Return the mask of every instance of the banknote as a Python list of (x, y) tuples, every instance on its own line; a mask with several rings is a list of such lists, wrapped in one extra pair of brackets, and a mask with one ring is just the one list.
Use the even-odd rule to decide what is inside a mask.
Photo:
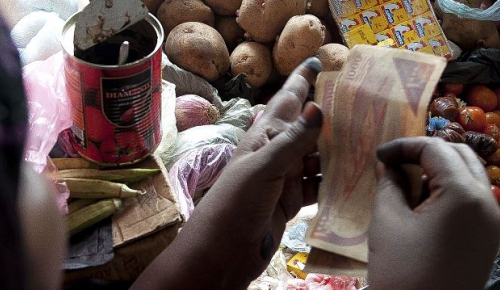
[(398, 137), (424, 135), (427, 108), (433, 92), (446, 65), (445, 58), (426, 54), (397, 49), (364, 45), (359, 45), (354, 47), (340, 72), (325, 72), (320, 74), (317, 81), (315, 98), (320, 104), (325, 115), (324, 125), (318, 144), (322, 162), (323, 179), (319, 191), (319, 207), (318, 214), (309, 227), (306, 240), (311, 246), (365, 263), (368, 261), (367, 233), (370, 220), (376, 185), (375, 171), (377, 146)]

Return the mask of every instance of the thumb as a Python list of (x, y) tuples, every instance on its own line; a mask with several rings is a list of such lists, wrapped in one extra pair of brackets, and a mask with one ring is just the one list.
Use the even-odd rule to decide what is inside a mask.
[(301, 115), (299, 117), (292, 125), (292, 126), (272, 139), (270, 143), (262, 149), (264, 156), (272, 156), (272, 159), (267, 160), (269, 166), (276, 172), (286, 172), (289, 165), (290, 165), (296, 160), (303, 157), (316, 143), (321, 129), (323, 118), (321, 110), (317, 104), (313, 102), (308, 102), (305, 105)]
[(374, 211), (373, 213), (374, 217), (381, 218), (385, 220), (397, 220), (401, 217), (408, 214), (411, 210), (408, 199), (405, 195), (403, 181), (404, 183), (402, 176), (394, 169), (390, 167), (386, 167), (382, 174), (380, 174), (375, 198)]

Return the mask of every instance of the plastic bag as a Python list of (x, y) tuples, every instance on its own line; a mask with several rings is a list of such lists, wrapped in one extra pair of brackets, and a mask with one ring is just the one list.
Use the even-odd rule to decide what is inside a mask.
[(220, 109), (221, 117), (217, 120), (215, 124), (230, 124), (246, 131), (250, 127), (253, 122), (255, 114), (250, 103), (247, 99), (239, 98), (235, 98), (223, 103), (223, 108)]
[(500, 83), (500, 49), (492, 48), (480, 48), (462, 56), (454, 62), (448, 63), (441, 77), (441, 82), (469, 84), (470, 83), (478, 83), (482, 84), (493, 83)]
[(496, 256), (493, 265), (492, 269), (491, 269), (489, 277), (486, 284), (484, 288), (486, 290), (496, 290), (500, 289), (500, 250)]
[(358, 284), (357, 278), (355, 278), (344, 276), (332, 276), (320, 274), (308, 274), (305, 280), (297, 279), (293, 279), (289, 280), (286, 284), (286, 289), (289, 290), (356, 290), (356, 284)]
[(71, 106), (66, 94), (62, 52), (59, 52), (44, 61), (37, 61), (23, 67), (23, 77), (27, 95), (29, 115), (29, 129), (28, 138), (25, 150), (25, 160), (31, 163), (36, 172), (42, 172), (46, 164), (47, 156), (57, 141), (59, 133), (68, 128), (72, 125), (71, 114)]
[(175, 115), (175, 101), (176, 97), (175, 92), (175, 85), (167, 81), (163, 80), (162, 83), (162, 106), (161, 115), (162, 137), (161, 141), (156, 150), (158, 152), (163, 152), (168, 151), (171, 147), (175, 145), (175, 140), (177, 137), (178, 131), (177, 131)]
[(462, 3), (452, 0), (437, 0), (438, 4), (442, 10), (446, 13), (452, 13), (456, 15), (460, 18), (466, 18), (479, 20), (490, 21), (500, 21), (500, 1), (493, 2), (493, 5), (486, 9), (477, 8), (473, 8), (466, 5)]
[(174, 163), (178, 161), (185, 153), (193, 149), (199, 148), (206, 145), (226, 143), (236, 145), (245, 133), (245, 131), (239, 128), (229, 124), (221, 124), (217, 125), (209, 125), (197, 126), (186, 130), (179, 133), (172, 146), (170, 146), (167, 150), (159, 152), (163, 162), (168, 170), (170, 170)]
[(189, 218), (194, 208), (194, 200), (195, 191), (207, 189), (213, 184), (229, 161), (236, 146), (229, 144), (216, 144), (212, 145), (208, 145), (189, 151), (180, 158), (172, 167), (169, 171), (169, 179), (176, 194), (177, 194), (181, 211), (186, 221)]

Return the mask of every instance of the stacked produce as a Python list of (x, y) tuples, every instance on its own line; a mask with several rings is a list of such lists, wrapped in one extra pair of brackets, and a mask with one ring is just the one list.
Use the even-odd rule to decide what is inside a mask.
[(440, 137), (449, 142), (462, 143), (468, 144), (478, 155), (482, 159), (491, 182), (491, 188), (497, 199), (500, 203), (500, 149), (499, 145), (500, 141), (500, 85), (467, 84), (441, 83), (438, 87), (429, 106), (429, 113), (430, 117), (427, 131), (429, 135)]
[(81, 158), (54, 158), (53, 161), (57, 169), (54, 178), (66, 184), (70, 192), (70, 201), (68, 204), (68, 214), (66, 217), (68, 235), (72, 236), (108, 217), (119, 211), (123, 204), (122, 199), (131, 198), (146, 194), (145, 190), (135, 188), (133, 184), (160, 173), (160, 169), (138, 168), (102, 169), (95, 164), (89, 162)]
[(174, 1), (170, 0), (152, 0), (144, 2), (151, 12), (157, 16), (165, 30), (166, 40), (164, 50), (170, 61), (181, 68), (200, 76), (212, 83), (224, 77), (235, 77), (244, 73), (246, 83), (255, 89), (278, 83), (291, 73), (296, 66), (309, 57), (317, 55), (323, 63), (325, 70), (339, 70), (349, 51), (347, 47), (343, 45), (336, 24), (331, 15), (327, 0), (264, 1), (248, 0), (225, 1), (199, 0)]

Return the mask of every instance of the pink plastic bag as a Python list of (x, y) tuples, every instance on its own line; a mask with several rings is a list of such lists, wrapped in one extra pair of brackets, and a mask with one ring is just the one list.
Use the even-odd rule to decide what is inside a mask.
[(304, 280), (298, 279), (292, 279), (287, 281), (286, 288), (288, 290), (356, 290), (357, 278), (353, 277), (341, 276), (333, 276), (321, 274), (308, 274)]
[(171, 168), (169, 172), (169, 179), (175, 192), (178, 197), (178, 202), (182, 213), (187, 221), (194, 209), (194, 204), (193, 200), (195, 191), (209, 188), (215, 181), (229, 161), (236, 146), (230, 144), (224, 143), (222, 144), (216, 144), (206, 145), (186, 152)]
[(25, 152), (25, 160), (32, 163), (36, 172), (42, 172), (46, 164), (46, 159), (50, 151), (56, 143), (60, 132), (72, 125), (70, 100), (66, 96), (63, 60), (63, 55), (61, 51), (45, 60), (33, 62), (23, 67), (23, 77), (27, 95), (29, 115), (29, 125), (28, 140)]
[[(56, 143), (60, 132), (70, 127), (72, 123), (70, 102), (66, 94), (63, 61), (63, 55), (61, 51), (43, 61), (39, 61), (33, 62), (23, 67), (23, 78), (27, 96), (29, 119), (28, 139), (26, 144), (25, 153), (25, 160), (30, 163), (37, 173), (48, 172), (54, 171), (55, 167), (47, 165), (49, 153)], [(56, 197), (60, 209), (62, 213), (67, 213), (67, 199), (69, 195), (69, 191), (64, 183), (55, 183), (59, 193)]]

